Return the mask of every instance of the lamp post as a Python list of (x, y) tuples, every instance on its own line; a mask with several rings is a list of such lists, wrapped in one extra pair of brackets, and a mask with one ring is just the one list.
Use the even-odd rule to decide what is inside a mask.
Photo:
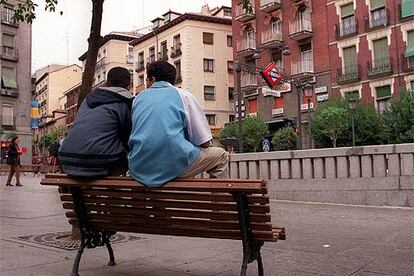
[(351, 111), (351, 115), (352, 133), (352, 144), (354, 148), (355, 146), (355, 120), (354, 118), (356, 106), (356, 101), (353, 97), (349, 99), (348, 104)]
[(242, 100), (241, 85), (241, 73), (242, 69), (241, 67), (240, 60), (236, 60), (234, 65), (234, 69), (236, 73), (237, 90), (238, 100), (237, 99), (238, 105), (238, 111), (237, 109), (238, 117), (238, 139), (239, 153), (243, 153), (243, 142), (242, 129), (243, 131), (242, 122), (242, 113), (241, 104)]
[(310, 102), (311, 104), (311, 99), (313, 92), (313, 87), (309, 82), (308, 84), (304, 86), (304, 91), (307, 98), (308, 116), (308, 139), (309, 147), (311, 150), (312, 146), (312, 120), (311, 111), (311, 107)]

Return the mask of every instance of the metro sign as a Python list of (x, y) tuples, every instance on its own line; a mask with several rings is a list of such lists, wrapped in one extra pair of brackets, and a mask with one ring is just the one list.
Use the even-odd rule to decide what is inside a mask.
[(268, 65), (260, 72), (263, 78), (269, 87), (273, 88), (275, 86), (281, 83), (283, 79), (282, 73), (280, 72), (275, 63), (271, 63)]

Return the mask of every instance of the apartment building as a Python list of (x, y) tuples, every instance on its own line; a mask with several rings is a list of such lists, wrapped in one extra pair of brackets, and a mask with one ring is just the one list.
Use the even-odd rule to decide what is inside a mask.
[(233, 73), (232, 32), (231, 7), (220, 7), (211, 9), (205, 4), (200, 13), (188, 13), (182, 14), (170, 11), (153, 20), (153, 31), (135, 40), (130, 43), (133, 48), (134, 57), (136, 61), (134, 77), (134, 92), (138, 93), (145, 89), (146, 67), (149, 63), (159, 60), (164, 60), (174, 65), (177, 70), (176, 86), (191, 92), (203, 108), (212, 131), (213, 137), (217, 137), (224, 124), (234, 119), (234, 109), (233, 98), (234, 86)]
[(48, 66), (42, 69), (40, 73), (36, 73), (37, 77), (35, 84), (35, 98), (39, 104), (39, 112), (41, 117), (40, 122), (40, 128), (51, 119), (53, 119), (53, 111), (65, 109), (65, 101), (62, 97), (65, 91), (77, 84), (81, 81), (82, 74), (81, 67), (75, 64), (74, 65), (64, 66)]
[(0, 31), (0, 42), (1, 46), (0, 59), (1, 90), (0, 97), (0, 116), (1, 126), (4, 130), (3, 136), (0, 139), (0, 163), (4, 163), (8, 144), (6, 140), (6, 135), (10, 133), (16, 133), (20, 139), (20, 147), (28, 149), (21, 157), (22, 164), (30, 164), (32, 152), (32, 135), (30, 127), (31, 74), (31, 41), (32, 29), (30, 24), (13, 22), (12, 18), (14, 14), (15, 6), (21, 2), (16, 0), (9, 0), (7, 5), (0, 5), (1, 18)]
[[(103, 37), (100, 48), (98, 53), (96, 67), (95, 66), (94, 86), (95, 88), (101, 86), (106, 83), (107, 77), (107, 72), (114, 67), (118, 67), (118, 66), (127, 68), (131, 73), (131, 79), (133, 72), (134, 68), (134, 64), (133, 47), (128, 43), (142, 35), (137, 31), (134, 32), (113, 32)], [(83, 62), (83, 70), (86, 62), (87, 53), (85, 53), (78, 59)]]
[(78, 100), (80, 92), (81, 83), (77, 84), (66, 91), (65, 90), (64, 95), (66, 98), (66, 115), (67, 113), (66, 121), (66, 125), (69, 127), (73, 124), (75, 116), (77, 111), (78, 105)]
[[(241, 108), (243, 112), (241, 116), (259, 116), (267, 122), (270, 131), (272, 132), (286, 125), (295, 124), (298, 116), (298, 92), (301, 112), (308, 112), (307, 98), (291, 84), (285, 83), (270, 89), (254, 70), (244, 70), (244, 67), (261, 69), (273, 61), (286, 77), (293, 77), (297, 79), (308, 79), (313, 85), (313, 93), (310, 106), (312, 110), (320, 102), (327, 100), (331, 90), (331, 86), (327, 27), (326, 0), (301, 1), (291, 0), (286, 1), (276, 0), (250, 0), (250, 9), (244, 9), (238, 0), (232, 0), (234, 17), (233, 22), (234, 60), (238, 59), (242, 65), (241, 80), (241, 88), (243, 99)], [(285, 56), (281, 53), (288, 47), (291, 55)]]
[(328, 14), (328, 29), (332, 74), (333, 92), (337, 95), (359, 99), (363, 102), (375, 104), (377, 110), (381, 113), (387, 108), (391, 97), (398, 94), (401, 88), (414, 89), (414, 1), (408, 0), (369, 0), (363, 1), (347, 0), (335, 1), (331, 0), (326, 2)]

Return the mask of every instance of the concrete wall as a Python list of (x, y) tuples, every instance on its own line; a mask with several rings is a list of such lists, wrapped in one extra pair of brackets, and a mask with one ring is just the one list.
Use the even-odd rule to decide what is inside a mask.
[(234, 154), (230, 156), (230, 178), (257, 178), (266, 179), (268, 183), (269, 193), (273, 199), (285, 200), (319, 202), (327, 202), (349, 204), (368, 205), (409, 206), (414, 207), (414, 143), (410, 144), (388, 145), (346, 148), (260, 153)]

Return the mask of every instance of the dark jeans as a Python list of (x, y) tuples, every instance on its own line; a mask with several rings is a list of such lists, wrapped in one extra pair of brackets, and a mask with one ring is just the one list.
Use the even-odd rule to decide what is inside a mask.
[(10, 165), (10, 168), (8, 178), (6, 182), (6, 184), (11, 184), (11, 181), (14, 174), (15, 174), (16, 180), (16, 184), (19, 184), (20, 182), (20, 165)]

